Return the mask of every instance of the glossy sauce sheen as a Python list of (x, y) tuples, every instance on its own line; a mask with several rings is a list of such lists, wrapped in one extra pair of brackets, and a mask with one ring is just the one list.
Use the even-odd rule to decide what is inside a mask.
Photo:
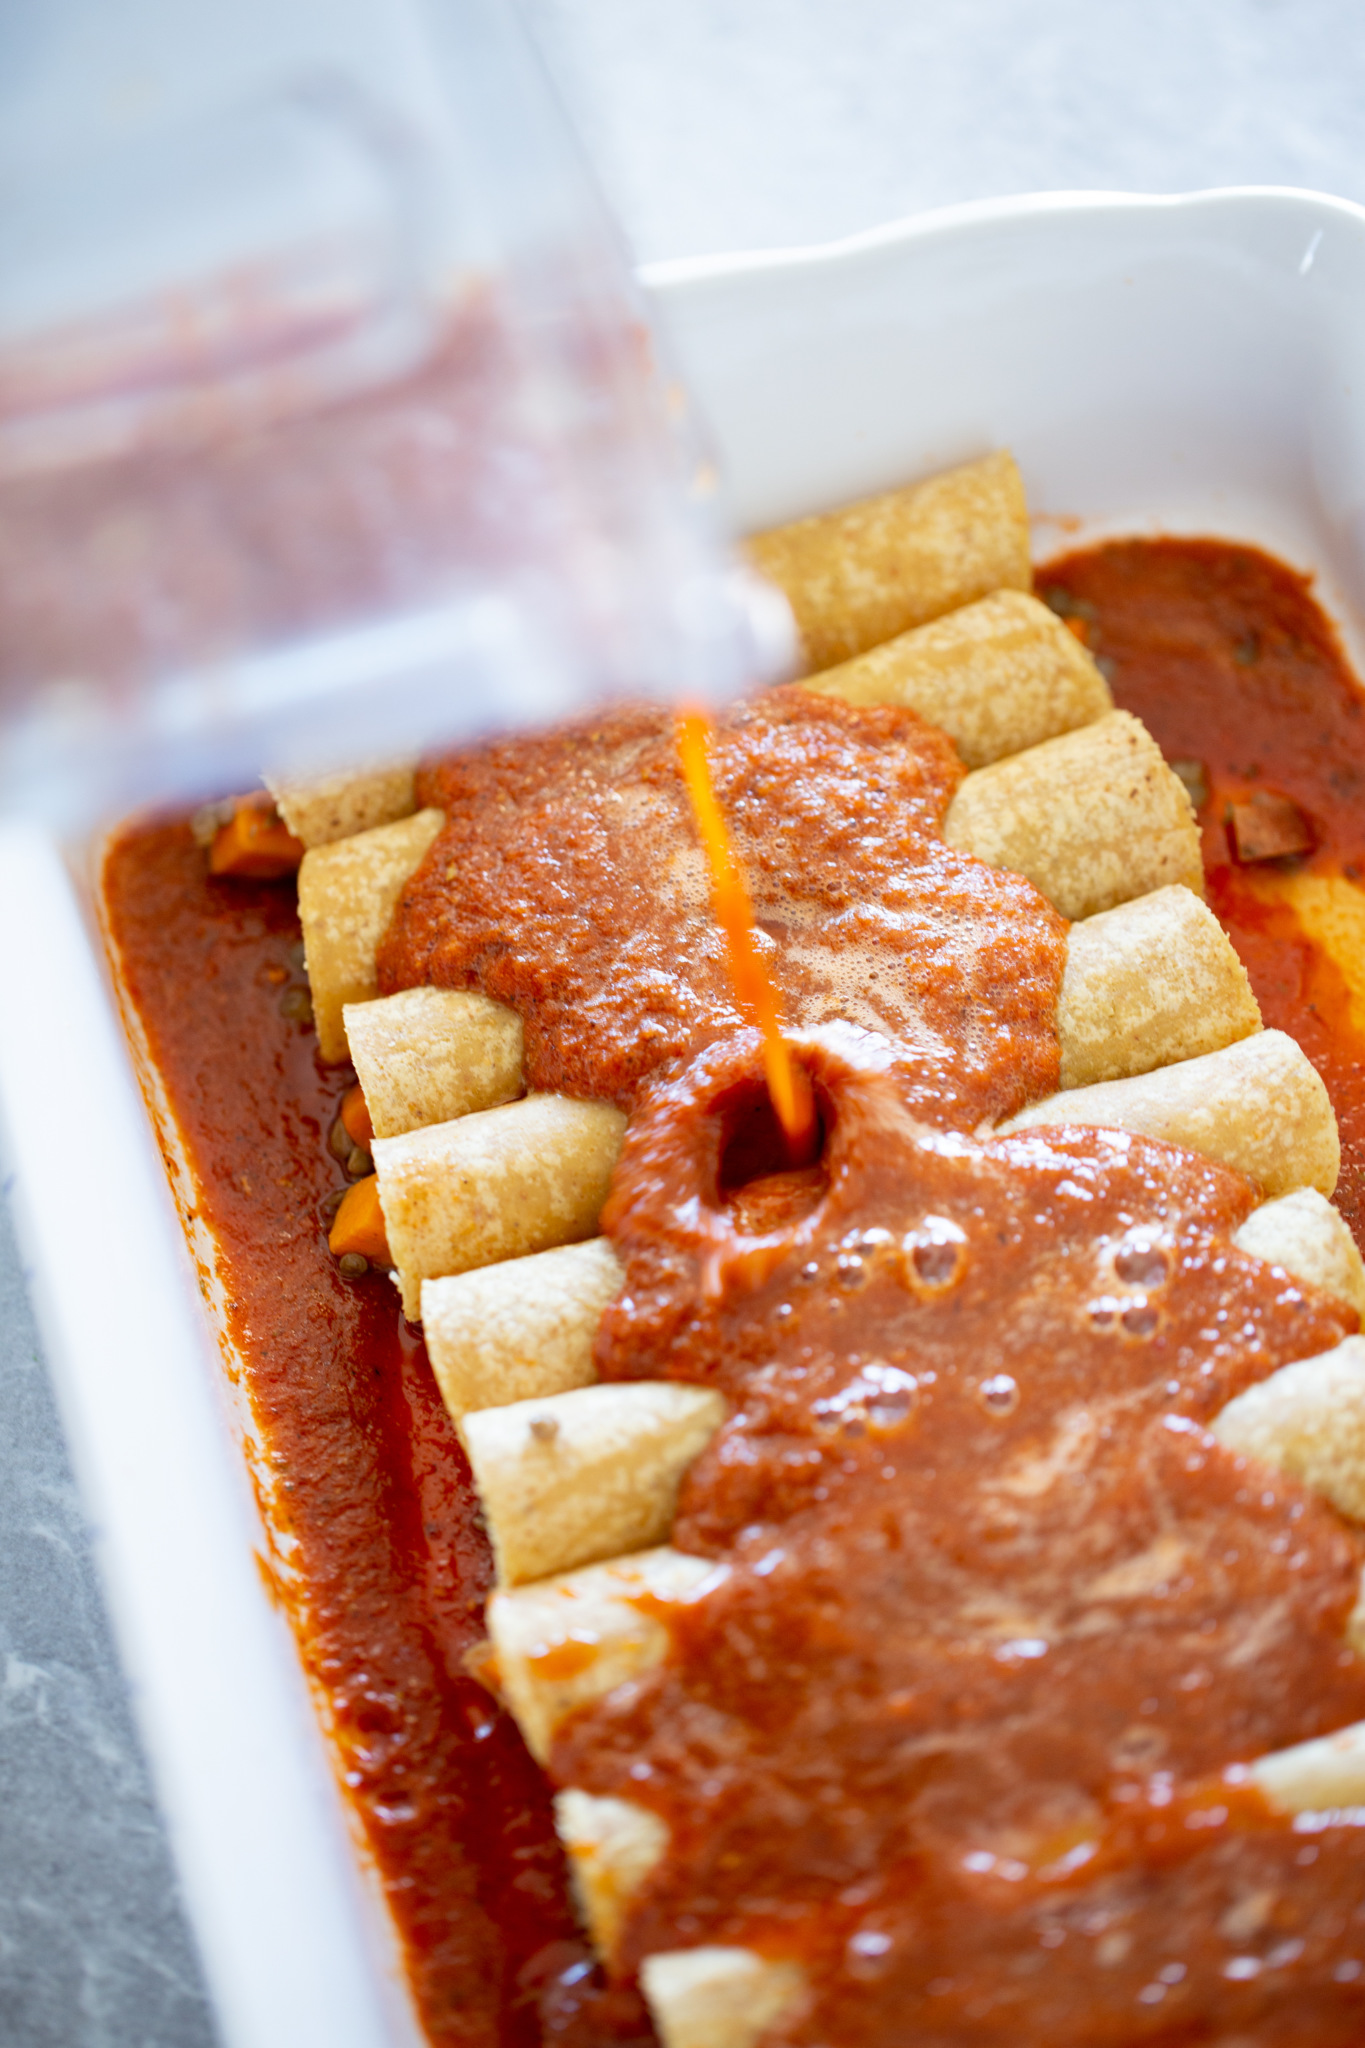
[[(562, 1739), (558, 1773), (666, 1811), (676, 1847), (630, 1924), (631, 1950), (740, 1937), (808, 1964), (816, 2000), (789, 2030), (798, 2042), (1353, 2043), (1365, 2034), (1364, 1828), (1295, 1831), (1220, 1774), (1238, 1759), (1365, 1714), (1365, 1679), (1340, 1640), (1361, 1567), (1361, 1538), (1289, 1482), (1249, 1478), (1200, 1428), (1236, 1387), (1337, 1340), (1351, 1314), (1271, 1280), (1225, 1242), (1252, 1197), (1238, 1177), (1147, 1142), (1049, 1133), (988, 1145), (925, 1131), (943, 1050), (970, 1020), (978, 1056), (940, 1124), (1055, 1084), (1049, 1017), (1064, 928), (1022, 883), (953, 879), (999, 922), (995, 974), (951, 921), (914, 996), (930, 889), (848, 933), (882, 969), (874, 1024), (889, 1025), (887, 987), (914, 1025), (896, 1058), (856, 1031), (812, 1054), (829, 1143), (820, 1170), (768, 1174), (753, 1040), (735, 1034), (663, 729), (651, 720), (487, 752), (428, 771), (422, 796), (453, 815), (387, 944), (386, 986), (426, 979), (483, 987), (525, 1009), (534, 1083), (635, 1100), (655, 1064), (709, 1046), (636, 1116), (611, 1221), (632, 1277), (601, 1338), (605, 1371), (716, 1380), (738, 1410), (687, 1482), (678, 1542), (733, 1561), (731, 1579), (677, 1629), (675, 1659), (626, 1711), (588, 1713)], [(317, 1067), (309, 1027), (282, 1015), (297, 928), (289, 886), (209, 882), (185, 827), (134, 829), (113, 848), (105, 894), (126, 980), (193, 1160), (196, 1201), (216, 1234), (248, 1391), (269, 1452), (261, 1487), (282, 1537), (274, 1571), (336, 1731), (338, 1759), (404, 1936), (418, 2002), (433, 2041), (602, 2043), (648, 2038), (634, 1994), (600, 1989), (572, 1932), (542, 1779), (459, 1660), (477, 1635), (489, 1564), (459, 1449), (385, 1279), (343, 1283), (326, 1252), (320, 1199), (341, 1180), (325, 1139), (350, 1073)], [(765, 708), (735, 717), (716, 776), (774, 941), (813, 965), (787, 982), (806, 1021), (834, 1002), (832, 928), (877, 876), (934, 875), (933, 830), (959, 771), (909, 715)], [(1247, 732), (1243, 613), (1218, 595), (1230, 577), (1266, 644), (1312, 647), (1313, 721), (1332, 705), (1333, 751), (1300, 742), (1302, 699), (1254, 712), (1299, 748), (1292, 792), (1320, 825), (1318, 860), (1354, 858), (1329, 779), (1362, 771), (1353, 689), (1301, 584), (1244, 550), (1159, 543), (1071, 558), (1041, 579), (1063, 590), (1108, 577), (1089, 604), (1118, 697), (1146, 716), (1168, 752), (1209, 763)], [(1343, 984), (1283, 910), (1261, 928), (1213, 870), (1265, 1008), (1323, 1063), (1350, 1157), (1365, 1135)], [(987, 1031), (953, 991), (962, 967), (981, 976)], [(438, 862), (460, 860), (461, 913)], [(812, 797), (813, 748), (834, 780)], [(1338, 992), (1307, 1020), (1304, 990)], [(1012, 1038), (1029, 1078), (1010, 1080)]]
[[(772, 948), (791, 1026), (842, 1016), (884, 1031), (900, 1042), (907, 1086), (924, 1114), (972, 1128), (1056, 1087), (1059, 1061), (1052, 1021), (1065, 955), (1065, 925), (1030, 885), (944, 846), (937, 828), (963, 772), (948, 742), (907, 710), (854, 708), (788, 688), (733, 709), (717, 729), (712, 770), (717, 796), (749, 876), (756, 920)], [(650, 1075), (743, 1023), (730, 991), (723, 937), (712, 919), (703, 857), (687, 803), (669, 714), (640, 710), (546, 739), (524, 739), (463, 755), (421, 773), (417, 800), (445, 809), (448, 823), (405, 892), (379, 959), (385, 992), (425, 982), (480, 989), (524, 1013), (528, 1085), (632, 1103)]]

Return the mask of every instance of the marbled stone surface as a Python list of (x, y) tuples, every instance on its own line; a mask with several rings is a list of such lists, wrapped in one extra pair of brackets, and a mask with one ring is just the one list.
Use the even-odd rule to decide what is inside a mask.
[(215, 2034), (93, 1569), (86, 1525), (72, 1480), (5, 1205), (0, 1205), (0, 2040), (9, 2048), (208, 2048)]
[[(641, 258), (820, 241), (923, 208), (1001, 193), (1077, 187), (1169, 191), (1236, 182), (1310, 185), (1365, 201), (1365, 11), (1358, 0), (931, 0), (526, 0), (609, 196)], [(207, 2048), (214, 2034), (106, 1620), (6, 1217), (0, 1214), (0, 2040), (9, 2048)]]

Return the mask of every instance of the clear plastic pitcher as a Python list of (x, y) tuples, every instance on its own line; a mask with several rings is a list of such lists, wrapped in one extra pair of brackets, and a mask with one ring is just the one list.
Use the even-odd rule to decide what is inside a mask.
[(83, 826), (144, 798), (187, 798), (253, 783), (263, 768), (292, 775), (565, 715), (614, 696), (724, 695), (780, 661), (782, 639), (725, 550), (708, 469), (679, 388), (668, 377), (619, 246), (517, 21), (501, 0), (141, 0), (115, 11), (94, 0), (50, 0), (0, 29), (0, 808)]

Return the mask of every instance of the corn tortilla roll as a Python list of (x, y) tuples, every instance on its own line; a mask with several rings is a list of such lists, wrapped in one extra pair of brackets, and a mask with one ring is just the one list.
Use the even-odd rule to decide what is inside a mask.
[(477, 992), (415, 987), (386, 998), (344, 1006), (343, 1019), (347, 1041), (376, 1137), (390, 1137), (514, 1100), (523, 1092), (523, 1026), (517, 1012)]
[(998, 1128), (1003, 1135), (1048, 1125), (1114, 1128), (1161, 1139), (1210, 1156), (1248, 1175), (1271, 1198), (1307, 1186), (1329, 1196), (1335, 1186), (1341, 1160), (1335, 1116), (1321, 1079), (1294, 1041), (1278, 1030), (1265, 1030), (1216, 1052), (1140, 1076), (1060, 1092), (1032, 1105)]
[(1356, 1723), (1333, 1733), (1261, 1757), (1249, 1766), (1249, 1774), (1272, 1806), (1283, 1813), (1320, 1812), (1365, 1807), (1365, 1723)]
[(580, 1387), (560, 1394), (467, 1413), (459, 1426), (488, 1526), (499, 1585), (514, 1586), (661, 1543), (672, 1528), (681, 1478), (724, 1420), (727, 1404), (716, 1391), (670, 1382), (647, 1380)]
[(288, 830), (309, 849), (336, 841), (411, 815), (415, 809), (415, 759), (306, 781), (265, 775), (264, 781)]
[(942, 829), (946, 842), (992, 865), (1025, 875), (1068, 919), (1081, 920), (1171, 884), (1182, 884), (1203, 897), (1203, 876), (1199, 832), (1188, 795), (1141, 722), (1126, 711), (1112, 711), (1088, 725), (967, 775), (949, 806)]
[(908, 707), (949, 736), (965, 766), (976, 769), (1092, 722), (1114, 708), (1109, 687), (1089, 654), (1055, 614), (1024, 590), (1007, 589), (951, 612), (809, 680), (804, 686), (855, 705), (895, 704)]
[(583, 1921), (598, 1954), (606, 1961), (613, 1956), (628, 1903), (669, 1846), (667, 1825), (649, 1809), (617, 1798), (590, 1795), (574, 1788), (558, 1793), (554, 1801), (557, 1834), (568, 1855), (573, 1892)]
[(1365, 1318), (1365, 1266), (1350, 1230), (1337, 1210), (1314, 1188), (1302, 1188), (1275, 1201), (1260, 1205), (1234, 1235), (1232, 1242), (1242, 1250), (1282, 1268), (1296, 1280), (1303, 1281), (1350, 1304)]
[(404, 1315), (418, 1317), (422, 1282), (594, 1236), (624, 1135), (626, 1115), (609, 1104), (540, 1094), (374, 1143), (373, 1153), (388, 1243), (402, 1292)]
[(1210, 1424), (1211, 1432), (1220, 1442), (1302, 1482), (1349, 1519), (1365, 1522), (1365, 1339), (1353, 1335), (1328, 1352), (1287, 1365), (1233, 1399)]
[(659, 1952), (644, 1959), (640, 1970), (641, 1984), (663, 2048), (754, 2048), (764, 2033), (794, 2009), (804, 1994), (805, 1978), (798, 1963), (772, 1960), (746, 1948), (706, 1945), (695, 1949)]
[[(631, 1557), (619, 1558), (517, 1589), (494, 1591), (487, 1606), (487, 1628), (496, 1658), (498, 1688), (536, 1761), (545, 1764), (557, 1729), (569, 1715), (656, 1667), (667, 1655), (671, 1638), (656, 1609), (699, 1596), (703, 1588), (724, 1578), (727, 1567), (663, 1546)], [(648, 1595), (648, 1607), (633, 1604)]]
[(1218, 1050), (1261, 1029), (1261, 1014), (1242, 963), (1216, 918), (1186, 886), (1173, 884), (1072, 925), (1057, 1012), (1062, 1088), (1069, 1089), (1143, 1073)]
[(427, 1350), (446, 1408), (456, 1423), (472, 1411), (569, 1391), (595, 1382), (593, 1346), (602, 1311), (618, 1292), (625, 1275), (607, 1239), (599, 1237), (456, 1275), (422, 1282), (420, 1308)]
[(346, 1003), (364, 1003), (378, 996), (375, 953), (404, 885), (421, 862), (444, 822), (443, 812), (429, 808), (407, 818), (307, 851), (299, 869), (298, 900), (319, 1050), (323, 1061), (339, 1062), (348, 1056), (343, 1014)]
[(1024, 488), (1013, 458), (1003, 451), (904, 488), (859, 501), (834, 512), (806, 518), (751, 538), (747, 547), (757, 568), (783, 591), (795, 615), (808, 673), (826, 669), (1000, 588), (1031, 589), (1030, 538)]

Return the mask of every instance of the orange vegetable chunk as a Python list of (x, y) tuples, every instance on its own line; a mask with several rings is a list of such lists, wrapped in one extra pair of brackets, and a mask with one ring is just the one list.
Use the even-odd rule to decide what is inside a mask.
[(209, 873), (248, 879), (276, 879), (296, 872), (306, 849), (283, 825), (273, 808), (257, 803), (241, 803), (228, 823), (220, 827), (209, 847)]
[(354, 1144), (366, 1151), (372, 1150), (374, 1135), (373, 1125), (361, 1085), (357, 1083), (347, 1091), (340, 1108), (340, 1118), (345, 1129)]
[(337, 1212), (328, 1238), (329, 1248), (336, 1257), (357, 1252), (373, 1264), (387, 1267), (392, 1264), (379, 1197), (377, 1176), (372, 1175), (355, 1183), (347, 1192)]
[(710, 874), (713, 913), (726, 934), (732, 984), (740, 1004), (761, 1031), (769, 1092), (788, 1146), (790, 1166), (805, 1167), (820, 1145), (813, 1093), (804, 1069), (791, 1059), (780, 1025), (777, 990), (754, 940), (754, 922), (747, 882), (714, 792), (707, 753), (710, 724), (704, 713), (693, 711), (679, 715), (675, 732), (683, 775)]

